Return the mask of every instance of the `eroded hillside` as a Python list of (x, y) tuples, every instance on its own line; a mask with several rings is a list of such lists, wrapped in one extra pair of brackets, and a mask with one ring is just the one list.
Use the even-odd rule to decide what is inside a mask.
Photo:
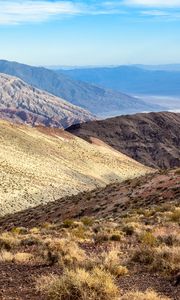
[(16, 77), (15, 77), (0, 73), (0, 118), (8, 120), (12, 120), (16, 122), (34, 125), (42, 125), (56, 127), (61, 128), (65, 128), (73, 124), (79, 123), (90, 120), (93, 120), (94, 118), (91, 113), (81, 108), (71, 104), (61, 98), (56, 97), (44, 91), (35, 88), (27, 84), (23, 81)]

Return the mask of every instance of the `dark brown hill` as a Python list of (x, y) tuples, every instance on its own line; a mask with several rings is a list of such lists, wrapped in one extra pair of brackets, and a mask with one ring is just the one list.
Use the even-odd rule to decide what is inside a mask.
[(121, 183), (110, 184), (104, 188), (100, 188), (87, 192), (82, 192), (76, 195), (65, 197), (45, 205), (40, 205), (36, 207), (2, 217), (0, 219), (0, 230), (11, 229), (15, 227), (21, 226), (30, 228), (41, 225), (47, 222), (56, 223), (69, 219), (80, 218), (84, 216), (89, 216), (97, 218), (119, 220), (122, 216), (135, 210), (152, 208), (153, 206), (168, 205), (172, 202), (174, 205), (180, 203), (180, 171), (179, 170), (165, 171), (161, 171), (136, 178), (127, 180)]
[(80, 125), (71, 126), (67, 130), (73, 134), (90, 141), (93, 136), (102, 140), (119, 151), (148, 166), (157, 168), (172, 168), (180, 166), (180, 113), (162, 112), (156, 113), (147, 113), (131, 115), (121, 116), (104, 120), (88, 122)]

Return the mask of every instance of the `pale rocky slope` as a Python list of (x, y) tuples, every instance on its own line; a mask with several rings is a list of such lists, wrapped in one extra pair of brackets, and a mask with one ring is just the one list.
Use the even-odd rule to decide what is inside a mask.
[(95, 138), (92, 144), (91, 144), (62, 130), (42, 127), (33, 128), (28, 126), (12, 124), (4, 120), (0, 120), (0, 216), (49, 202), (67, 195), (75, 194), (81, 191), (95, 188), (99, 186), (104, 186), (108, 183), (118, 181), (118, 182), (154, 171), (144, 166), (123, 154), (122, 154)]
[(21, 80), (16, 77), (14, 77), (0, 73), (0, 118), (33, 125), (41, 125), (57, 127), (62, 128), (68, 127), (70, 125), (94, 119), (91, 113), (83, 109), (73, 105), (67, 102), (61, 98), (56, 97), (44, 91), (39, 90), (27, 84)]

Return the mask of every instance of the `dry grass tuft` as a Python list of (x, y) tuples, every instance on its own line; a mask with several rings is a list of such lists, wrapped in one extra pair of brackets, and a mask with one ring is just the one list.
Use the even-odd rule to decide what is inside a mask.
[(121, 298), (120, 296), (120, 300), (170, 300), (170, 299), (164, 296), (159, 296), (156, 292), (152, 291), (146, 291), (145, 293), (137, 291), (135, 292), (129, 292), (124, 295)]
[(177, 272), (180, 268), (180, 248), (179, 246), (175, 247), (176, 246), (170, 247), (166, 246), (163, 246), (154, 248), (150, 247), (141, 247), (135, 250), (132, 260), (141, 264), (147, 265), (151, 271), (157, 272), (161, 272), (167, 275), (171, 275), (172, 273)]
[(29, 253), (21, 252), (19, 252), (14, 254), (8, 251), (5, 251), (5, 250), (0, 253), (0, 261), (3, 262), (9, 262), (20, 263), (24, 264), (22, 263), (27, 263), (31, 261), (32, 259), (33, 261), (33, 255)]
[(61, 239), (53, 239), (48, 241), (47, 243), (48, 251), (50, 251), (53, 257), (56, 256), (57, 258), (57, 260), (61, 266), (79, 266), (84, 263), (86, 259), (86, 255), (84, 251), (79, 247), (77, 243), (69, 239), (63, 238)]
[(113, 249), (108, 252), (107, 251), (102, 253), (101, 254), (99, 257), (99, 261), (102, 266), (112, 274), (115, 276), (119, 277), (120, 276), (124, 276), (128, 274), (128, 269), (124, 266), (121, 265), (120, 254), (119, 250)]
[(180, 223), (180, 208), (176, 208), (170, 215), (170, 219), (173, 223), (174, 222)]
[(17, 247), (20, 243), (20, 239), (14, 234), (9, 232), (5, 232), (0, 235), (0, 250), (9, 250), (13, 248), (13, 249)]
[(114, 278), (108, 272), (96, 267), (92, 271), (88, 272), (83, 269), (71, 270), (65, 270), (64, 274), (60, 277), (54, 276), (43, 276), (37, 280), (37, 290), (46, 294), (49, 300), (84, 300), (117, 300), (119, 292), (117, 287), (114, 282)]
[(104, 251), (99, 254), (93, 255), (92, 255), (89, 257), (87, 259), (84, 266), (87, 269), (91, 269), (97, 266), (100, 268), (102, 268), (110, 273), (114, 276), (117, 277), (124, 276), (128, 274), (128, 269), (124, 266), (121, 265), (121, 261), (120, 257), (121, 253), (117, 249), (113, 249), (109, 251)]
[(14, 261), (17, 263), (25, 263), (29, 262), (33, 260), (33, 255), (31, 253), (19, 252), (15, 254), (14, 255)]
[(0, 262), (12, 262), (14, 257), (12, 253), (8, 251), (4, 250), (2, 252), (1, 250), (0, 257)]

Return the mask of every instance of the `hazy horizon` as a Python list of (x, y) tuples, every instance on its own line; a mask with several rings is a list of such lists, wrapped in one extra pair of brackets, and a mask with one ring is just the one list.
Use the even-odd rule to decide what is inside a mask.
[(57, 63), (57, 64), (52, 65), (46, 64), (30, 64), (25, 61), (13, 60), (12, 60), (5, 58), (1, 58), (0, 56), (0, 61), (7, 61), (15, 63), (17, 63), (34, 66), (37, 67), (41, 67), (53, 69), (64, 68), (107, 68), (105, 67), (109, 68), (125, 66), (130, 66), (134, 67), (143, 66), (151, 67), (172, 66), (179, 66), (180, 68), (180, 62), (169, 63), (153, 64), (136, 63), (130, 64), (123, 63), (121, 64), (93, 64), (89, 65), (83, 64), (85, 65), (77, 64), (72, 64), (66, 65), (62, 64), (62, 65)]

